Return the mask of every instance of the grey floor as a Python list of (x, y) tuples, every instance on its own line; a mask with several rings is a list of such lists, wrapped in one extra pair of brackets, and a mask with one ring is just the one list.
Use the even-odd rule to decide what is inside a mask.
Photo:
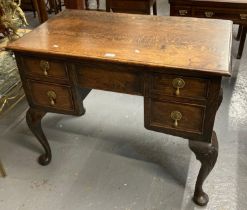
[[(12, 111), (0, 119), (0, 156), (6, 168), (8, 176), (0, 179), (0, 210), (148, 210), (191, 210), (196, 209), (219, 210), (247, 210), (247, 200), (247, 113), (246, 109), (247, 105), (247, 50), (245, 49), (242, 60), (235, 60), (238, 43), (233, 39), (233, 77), (223, 79), (224, 99), (216, 118), (215, 129), (218, 135), (220, 148), (218, 161), (214, 169), (205, 183), (205, 189), (211, 197), (207, 207), (202, 208), (195, 206), (191, 200), (196, 178), (200, 165), (188, 147), (187, 140), (145, 130), (143, 124), (143, 97), (133, 96), (93, 90), (85, 101), (86, 115), (82, 117), (74, 117), (55, 114), (48, 114), (43, 121), (43, 127), (52, 147), (53, 155), (53, 161), (49, 166), (43, 167), (37, 164), (37, 157), (43, 150), (26, 125), (25, 118), (25, 112), (28, 107), (25, 100)], [(168, 14), (168, 5), (166, 1), (158, 1), (160, 15)], [(236, 27), (233, 34), (236, 35)]]

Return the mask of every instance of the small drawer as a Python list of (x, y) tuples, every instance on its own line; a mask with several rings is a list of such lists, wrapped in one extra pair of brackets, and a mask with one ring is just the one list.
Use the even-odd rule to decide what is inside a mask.
[(191, 7), (187, 6), (171, 6), (171, 16), (179, 16), (190, 17), (191, 15)]
[(205, 108), (204, 106), (186, 104), (169, 102), (160, 101), (152, 99), (149, 99), (149, 103), (145, 108), (145, 112), (149, 112), (144, 116), (147, 117), (144, 122), (148, 122), (148, 127), (164, 129), (164, 131), (169, 130), (181, 131), (181, 132), (201, 134), (203, 133), (203, 127)]
[(201, 18), (205, 18), (222, 19), (231, 20), (236, 23), (239, 22), (246, 22), (247, 18), (247, 14), (246, 10), (230, 9), (225, 10), (218, 8), (210, 8), (200, 7), (196, 7), (194, 8), (193, 9), (193, 16), (196, 17)]
[(24, 70), (27, 75), (36, 76), (42, 76), (46, 78), (53, 78), (65, 80), (68, 80), (68, 74), (66, 66), (66, 64), (62, 62), (54, 61), (43, 59), (28, 57), (24, 58), (23, 57), (24, 68), (25, 66)]
[(151, 96), (158, 94), (162, 95), (163, 96), (172, 96), (191, 99), (199, 99), (204, 100), (207, 98), (208, 82), (210, 82), (206, 79), (197, 78), (180, 76), (181, 75), (171, 75), (159, 74), (155, 74), (152, 79), (150, 92)]
[(74, 105), (73, 101), (72, 92), (69, 86), (62, 85), (58, 85), (47, 83), (43, 83), (31, 80), (28, 80), (28, 87), (31, 95), (32, 101), (33, 104), (39, 106), (51, 108), (59, 110), (72, 111), (74, 110)]

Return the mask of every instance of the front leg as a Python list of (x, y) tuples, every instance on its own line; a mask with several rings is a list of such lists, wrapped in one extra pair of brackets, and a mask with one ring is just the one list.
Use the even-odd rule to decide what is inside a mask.
[(213, 168), (217, 160), (218, 154), (218, 143), (216, 134), (213, 130), (213, 132), (210, 144), (202, 142), (190, 141), (189, 142), (189, 146), (191, 150), (195, 153), (196, 157), (201, 163), (201, 167), (198, 175), (193, 199), (195, 203), (201, 206), (203, 206), (207, 204), (209, 200), (209, 199), (208, 195), (204, 192), (202, 186), (205, 180)]
[(5, 170), (1, 161), (0, 159), (0, 176), (5, 177), (7, 176)]
[(45, 111), (41, 111), (30, 107), (26, 114), (26, 120), (29, 127), (32, 132), (36, 137), (43, 147), (45, 151), (45, 153), (40, 156), (38, 160), (41, 165), (47, 165), (50, 163), (52, 156), (50, 147), (48, 142), (43, 132), (41, 125), (41, 121), (44, 116), (46, 113)]

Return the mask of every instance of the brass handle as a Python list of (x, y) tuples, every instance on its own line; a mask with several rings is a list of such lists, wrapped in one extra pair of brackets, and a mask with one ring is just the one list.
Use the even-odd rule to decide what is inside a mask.
[(41, 60), (40, 63), (40, 67), (42, 70), (44, 75), (47, 76), (48, 75), (48, 71), (50, 68), (49, 62), (44, 60)]
[(213, 16), (214, 14), (214, 12), (210, 11), (206, 11), (205, 14), (206, 17), (209, 18)]
[(53, 91), (48, 91), (47, 94), (48, 98), (50, 102), (51, 107), (52, 106), (55, 106), (56, 102), (56, 97), (57, 97), (55, 92)]
[(185, 81), (183, 79), (179, 78), (175, 78), (172, 83), (174, 88), (176, 89), (175, 95), (176, 94), (178, 97), (180, 94), (180, 89), (184, 87), (185, 85)]
[(172, 113), (171, 111), (171, 117), (173, 121), (174, 119), (174, 127), (178, 127), (178, 120), (179, 122), (182, 118), (182, 116), (181, 112), (177, 111), (173, 111)]
[(179, 15), (182, 16), (186, 16), (188, 13), (188, 11), (186, 10), (179, 10)]
[(246, 20), (247, 18), (247, 14), (240, 14), (240, 19), (242, 20)]

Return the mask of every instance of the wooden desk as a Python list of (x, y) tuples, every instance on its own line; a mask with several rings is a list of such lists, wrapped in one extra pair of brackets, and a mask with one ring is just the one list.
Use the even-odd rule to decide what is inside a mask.
[(188, 16), (200, 18), (224, 19), (231, 20), (236, 24), (240, 24), (239, 36), (240, 42), (237, 57), (239, 59), (241, 58), (245, 42), (247, 30), (247, 0), (169, 0), (170, 4), (170, 16)]
[[(221, 77), (230, 75), (231, 41), (232, 24), (230, 21), (171, 17), (162, 17), (73, 10), (68, 10), (51, 19), (28, 34), (8, 46), (15, 53), (23, 84), (30, 107), (27, 113), (27, 122), (30, 128), (45, 149), (45, 153), (40, 156), (39, 163), (46, 166), (51, 160), (51, 149), (41, 127), (41, 120), (47, 112), (52, 112), (79, 116), (85, 113), (82, 101), (92, 89), (97, 89), (144, 96), (144, 102), (145, 128), (189, 139), (189, 146), (202, 164), (198, 177), (195, 189), (194, 200), (198, 205), (207, 205), (208, 197), (202, 190), (203, 183), (216, 162), (218, 151), (217, 137), (213, 129), (215, 116), (222, 99)], [(78, 90), (83, 87), (82, 93)]]

